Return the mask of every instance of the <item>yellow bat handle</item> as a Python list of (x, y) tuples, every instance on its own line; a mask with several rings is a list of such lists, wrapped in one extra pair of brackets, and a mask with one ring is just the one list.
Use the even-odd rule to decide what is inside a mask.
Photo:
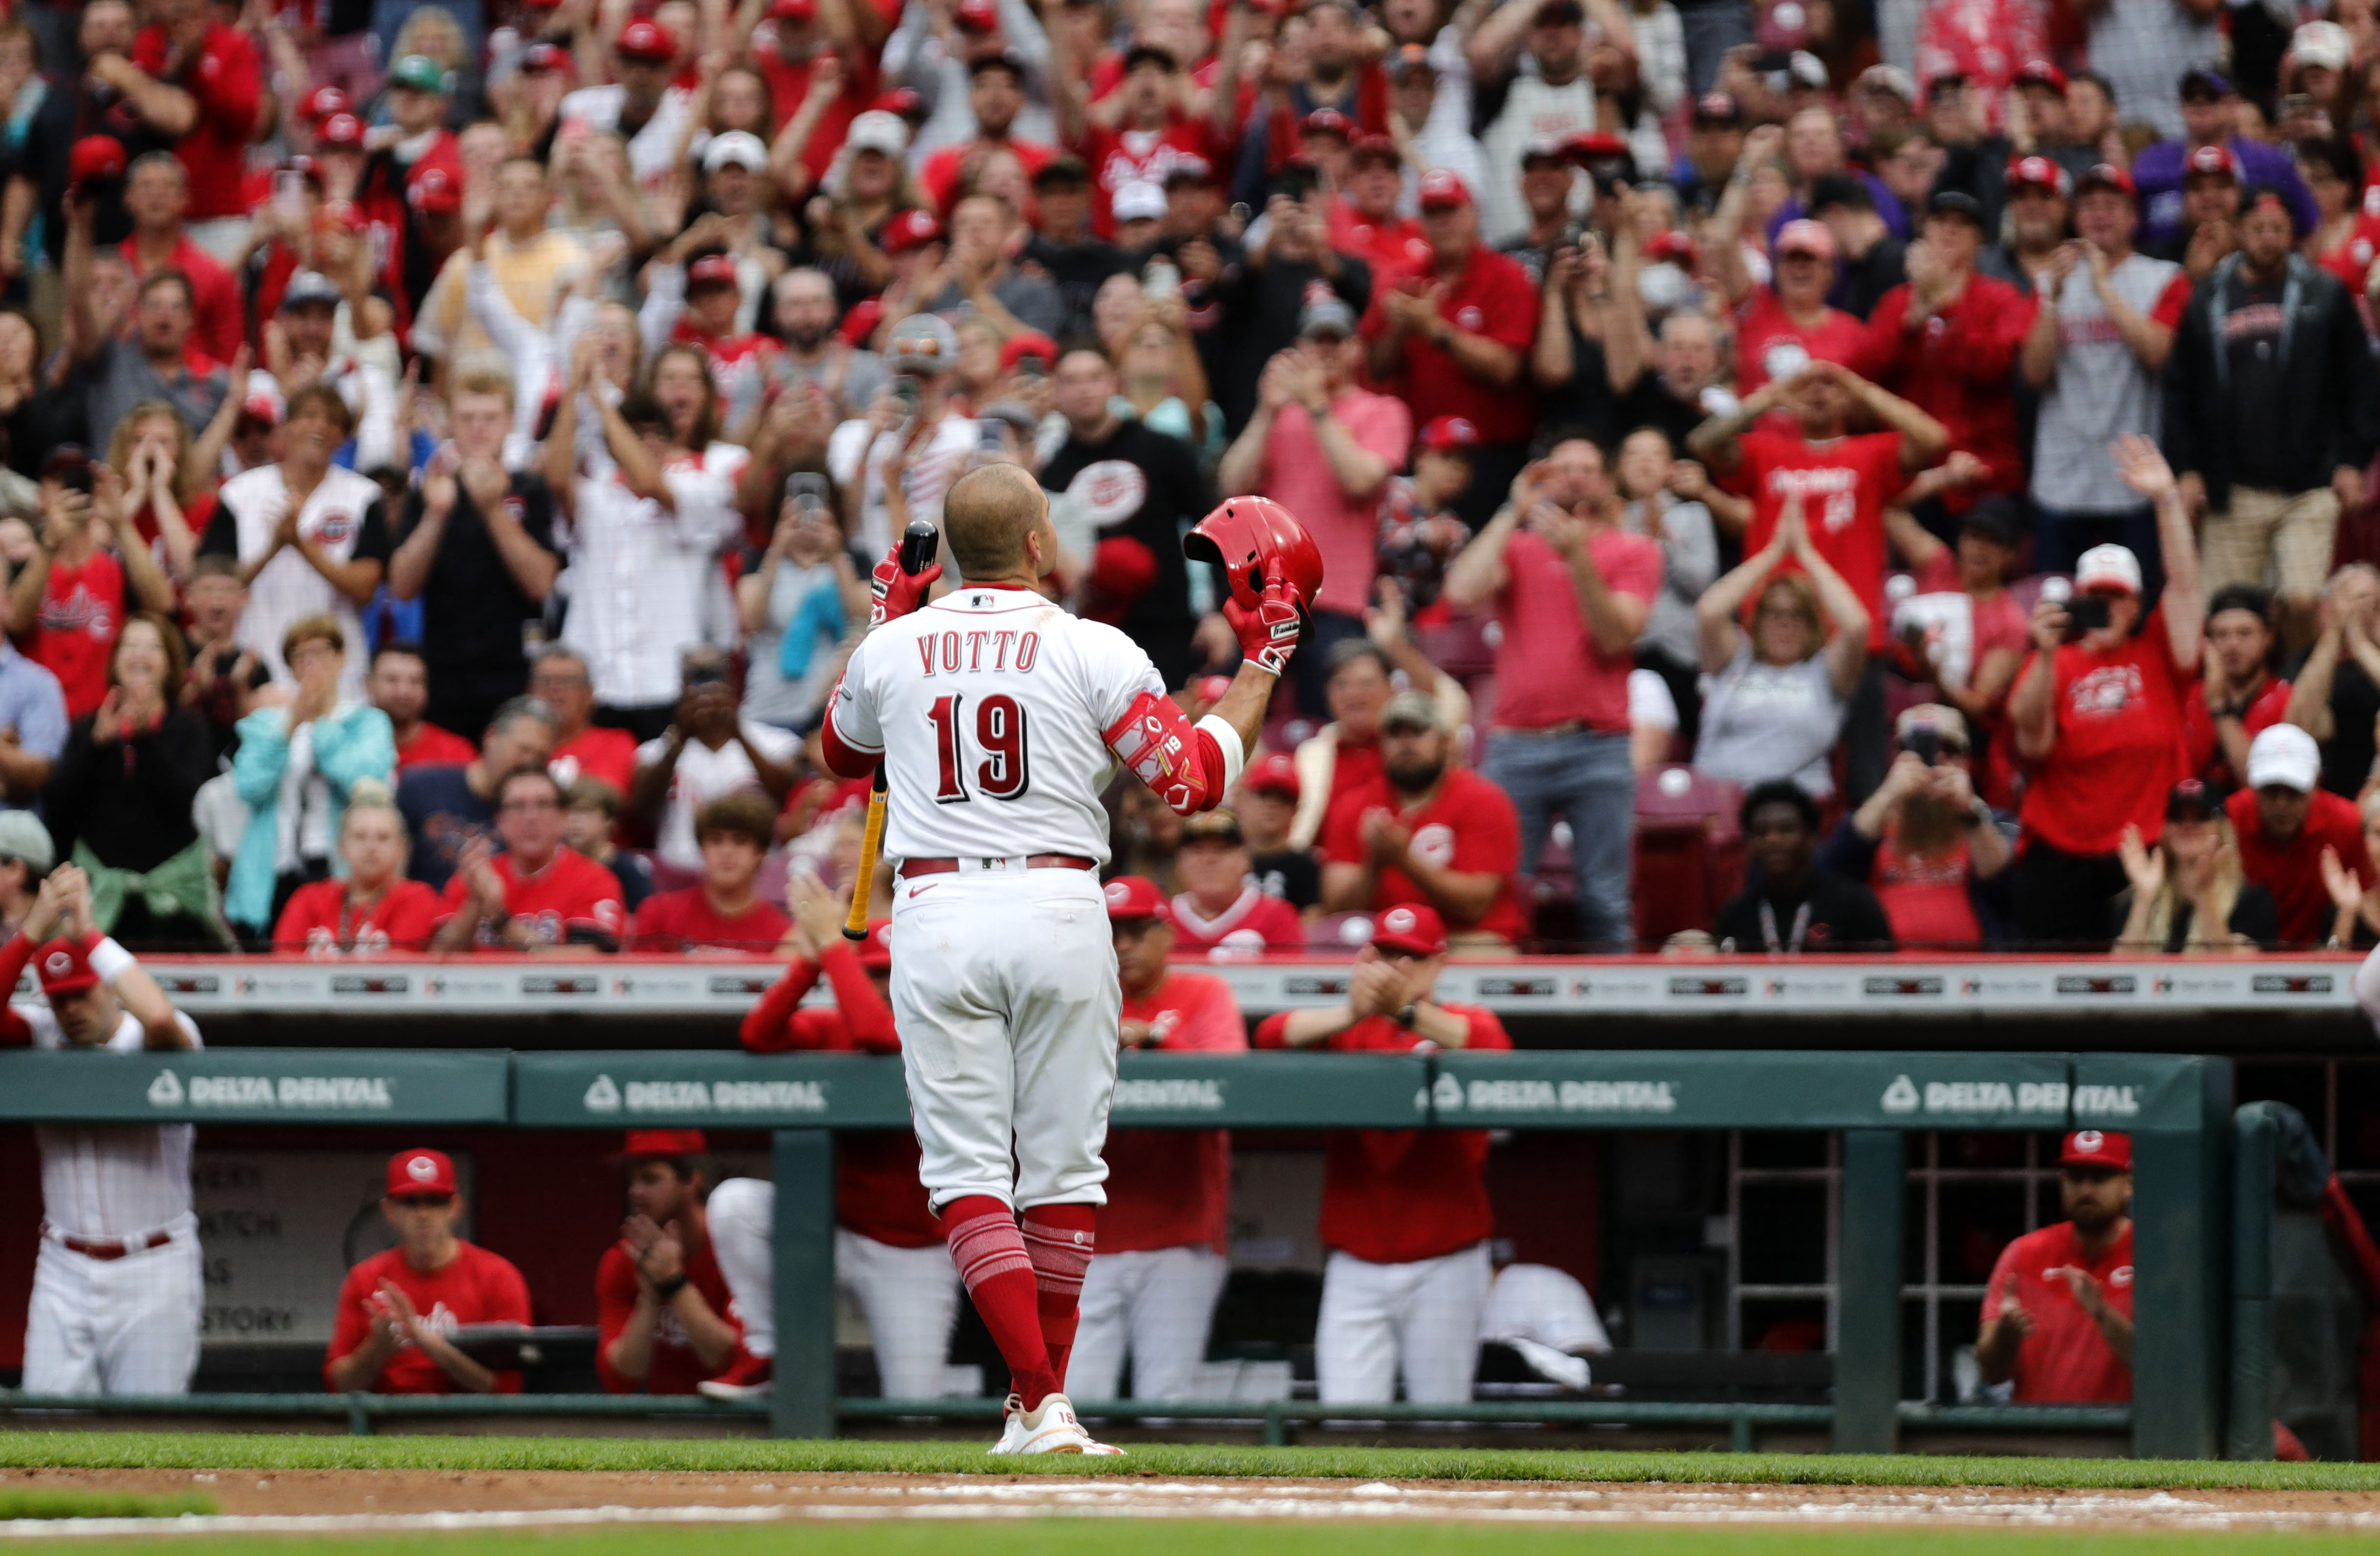
[(886, 802), (886, 780), (881, 766), (878, 766), (870, 794), (862, 847), (851, 901), (843, 934), (850, 941), (864, 941), (866, 937), (874, 869), (878, 861), (885, 823)]

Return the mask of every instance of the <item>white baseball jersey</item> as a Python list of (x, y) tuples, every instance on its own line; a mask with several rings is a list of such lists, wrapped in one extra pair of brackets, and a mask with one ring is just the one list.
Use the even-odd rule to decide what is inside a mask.
[[(239, 645), (251, 650), (279, 681), (291, 678), (282, 657), (282, 640), (288, 627), (304, 617), (327, 612), (339, 621), (348, 645), (340, 688), (344, 694), (360, 701), (369, 657), (360, 646), (367, 641), (358, 609), (294, 549), (284, 548), (256, 574), (236, 633)], [(298, 514), (298, 532), (340, 562), (359, 555), (385, 561), (390, 552), (383, 493), (376, 482), (353, 471), (333, 465), (307, 499)], [(230, 553), (244, 562), (272, 550), (273, 534), (288, 507), (289, 494), (280, 465), (250, 469), (225, 483), (201, 552)]]
[[(40, 1125), (35, 1133), (41, 1152), (44, 1219), (58, 1232), (86, 1238), (129, 1237), (164, 1228), (193, 1210), (189, 1177), (195, 1126), (176, 1124), (108, 1126)], [(13, 1009), (30, 1026), (34, 1047), (54, 1050), (71, 1046), (46, 1003), (15, 1005)], [(128, 1013), (104, 1047), (109, 1053), (139, 1052), (145, 1044), (144, 1028)], [(175, 1016), (195, 1048), (202, 1045), (197, 1024), (178, 1010)]]
[(1110, 822), (1098, 799), (1116, 764), (1106, 738), (1145, 693), (1162, 699), (1165, 684), (1146, 654), (1118, 628), (1074, 617), (1038, 595), (1016, 588), (964, 588), (870, 633), (852, 655), (830, 714), (838, 738), (853, 751), (884, 757), (889, 788), (884, 853), (889, 857), (1012, 857), (1057, 852), (1107, 862)]

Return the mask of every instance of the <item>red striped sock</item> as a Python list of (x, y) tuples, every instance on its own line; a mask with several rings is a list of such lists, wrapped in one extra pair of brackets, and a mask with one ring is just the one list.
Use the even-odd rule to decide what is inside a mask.
[(1086, 1204), (1061, 1203), (1036, 1206), (1023, 1213), (1022, 1238), (1036, 1277), (1038, 1319), (1046, 1347), (1049, 1367), (1062, 1385), (1079, 1320), (1079, 1301), (1084, 1281), (1094, 1253), (1096, 1207)]
[(988, 1196), (967, 1196), (951, 1202), (941, 1212), (950, 1255), (971, 1298), (1012, 1371), (1012, 1388), (1029, 1412), (1060, 1384), (1049, 1368), (1047, 1348), (1037, 1309), (1037, 1285), (1034, 1267), (1009, 1206)]

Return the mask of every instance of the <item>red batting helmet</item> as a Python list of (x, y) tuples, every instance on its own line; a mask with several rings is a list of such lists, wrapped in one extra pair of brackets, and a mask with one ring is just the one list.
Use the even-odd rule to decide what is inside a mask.
[(1322, 584), (1325, 570), (1318, 547), (1298, 520), (1278, 502), (1260, 497), (1237, 497), (1227, 500), (1198, 523), (1184, 539), (1184, 550), (1188, 558), (1221, 567), (1232, 598), (1245, 609), (1257, 608), (1267, 581), (1278, 576), (1296, 591), (1300, 612), (1310, 631), (1310, 608)]

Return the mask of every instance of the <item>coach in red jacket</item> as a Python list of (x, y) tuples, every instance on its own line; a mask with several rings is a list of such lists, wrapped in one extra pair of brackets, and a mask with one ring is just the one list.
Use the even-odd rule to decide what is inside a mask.
[[(1382, 1402), (1392, 1399), (1401, 1370), (1408, 1402), (1467, 1402), (1476, 1361), (1480, 1316), (1492, 1279), (1488, 1248), (1494, 1222), (1484, 1178), (1488, 1136), (1478, 1130), (1333, 1132), (1328, 1149), (1319, 1233), (1329, 1250), (1315, 1348), (1320, 1396), (1326, 1404)], [(1484, 1008), (1439, 1004), (1433, 993), (1448, 949), (1443, 923), (1429, 907), (1409, 904), (1381, 913), (1371, 942), (1357, 956), (1347, 1000), (1336, 1007), (1276, 1013), (1258, 1027), (1257, 1047), (1327, 1045), (1333, 1051), (1405, 1054), (1419, 1049), (1509, 1050), (1511, 1043), (1497, 1017)]]
[[(907, 1130), (846, 1132), (837, 1137), (835, 1266), (838, 1286), (856, 1297), (868, 1321), (885, 1397), (930, 1398), (945, 1393), (945, 1357), (958, 1304), (959, 1281), (919, 1177), (919, 1149)], [(874, 921), (856, 947), (842, 935), (844, 906), (814, 877), (797, 875), (787, 895), (795, 923), (780, 947), (790, 965), (743, 1021), (741, 1042), (754, 1054), (813, 1051), (899, 1054), (900, 1044), (886, 994), (891, 972), (890, 919)], [(771, 1248), (774, 1186), (752, 1178), (723, 1182), (710, 1199), (710, 1222), (744, 1332), (745, 1358), (702, 1390), (714, 1397), (746, 1397), (766, 1390), (775, 1351)], [(803, 1007), (802, 1001), (823, 976), (834, 995), (833, 1006)]]

